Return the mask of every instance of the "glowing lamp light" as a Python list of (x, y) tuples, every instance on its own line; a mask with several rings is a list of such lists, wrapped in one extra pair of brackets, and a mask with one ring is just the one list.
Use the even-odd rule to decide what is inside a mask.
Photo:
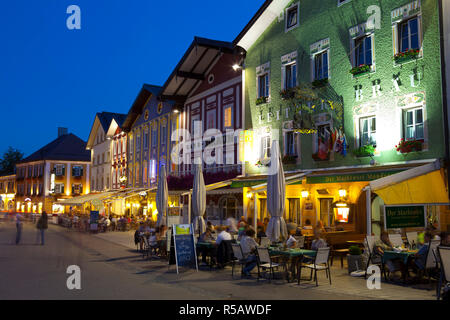
[(340, 197), (346, 197), (347, 193), (347, 191), (343, 189), (340, 189), (338, 192)]
[(238, 64), (234, 64), (232, 67), (234, 71), (236, 71), (240, 69), (241, 68)]
[(252, 193), (247, 193), (247, 195), (246, 195), (248, 199), (251, 199), (253, 195)]
[(302, 191), (301, 194), (302, 198), (307, 198), (309, 196), (309, 192), (305, 190), (306, 191)]

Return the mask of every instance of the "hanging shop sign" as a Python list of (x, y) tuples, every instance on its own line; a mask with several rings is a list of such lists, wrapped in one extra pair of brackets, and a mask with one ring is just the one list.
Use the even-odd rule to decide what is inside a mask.
[(332, 183), (358, 182), (366, 181), (370, 181), (382, 178), (402, 171), (403, 170), (396, 170), (392, 171), (377, 172), (369, 173), (362, 173), (354, 174), (340, 175), (318, 176), (311, 176), (306, 178), (306, 183), (309, 184)]
[(426, 224), (426, 213), (425, 206), (409, 206), (384, 206), (384, 213), (385, 229), (406, 228), (424, 228)]

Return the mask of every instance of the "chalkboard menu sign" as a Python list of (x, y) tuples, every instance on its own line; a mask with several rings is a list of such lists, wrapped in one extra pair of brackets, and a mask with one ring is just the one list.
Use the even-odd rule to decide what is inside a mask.
[(198, 270), (196, 251), (193, 230), (193, 224), (189, 225), (173, 225), (173, 229), (171, 238), (170, 255), (169, 260), (169, 264), (173, 264), (175, 261), (177, 268), (177, 274), (179, 271), (179, 267), (194, 268)]
[(385, 206), (385, 229), (402, 228), (408, 228), (425, 227), (425, 208), (422, 204), (422, 206)]
[(95, 231), (98, 229), (99, 211), (90, 211), (90, 230)]

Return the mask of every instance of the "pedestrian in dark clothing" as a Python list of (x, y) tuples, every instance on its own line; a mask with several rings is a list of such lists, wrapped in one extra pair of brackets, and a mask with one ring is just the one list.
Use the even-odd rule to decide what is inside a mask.
[(41, 237), (41, 245), (44, 245), (44, 233), (47, 228), (48, 230), (48, 217), (46, 211), (43, 211), (43, 212), (37, 223), (37, 229), (39, 230)]
[(23, 221), (23, 216), (18, 213), (16, 213), (16, 215), (15, 219), (17, 232), (16, 235), (16, 245), (20, 243), (22, 231)]

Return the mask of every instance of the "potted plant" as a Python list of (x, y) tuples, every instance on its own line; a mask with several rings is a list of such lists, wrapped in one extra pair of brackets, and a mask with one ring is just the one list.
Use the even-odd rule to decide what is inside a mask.
[(358, 246), (350, 246), (349, 250), (349, 254), (347, 256), (348, 272), (349, 274), (354, 271), (360, 270), (363, 268), (362, 259), (362, 251), (360, 247)]
[(350, 73), (355, 77), (357, 77), (365, 74), (369, 72), (370, 72), (370, 65), (365, 64), (361, 64), (361, 65), (354, 67), (350, 70)]
[(394, 58), (395, 63), (399, 64), (410, 61), (410, 60), (417, 59), (420, 53), (420, 50), (418, 49), (407, 49), (403, 52), (400, 52), (395, 55)]
[(414, 139), (406, 139), (406, 140), (402, 138), (399, 143), (399, 144), (395, 146), (396, 150), (402, 154), (406, 154), (412, 152), (417, 152), (422, 151), (422, 141)]
[(354, 153), (355, 157), (370, 157), (374, 155), (375, 149), (373, 145), (364, 145), (366, 146), (361, 146), (360, 148), (353, 150), (353, 155)]
[(257, 98), (255, 103), (257, 104), (255, 105), (261, 105), (259, 104), (267, 103), (268, 97), (263, 96), (258, 98)]

